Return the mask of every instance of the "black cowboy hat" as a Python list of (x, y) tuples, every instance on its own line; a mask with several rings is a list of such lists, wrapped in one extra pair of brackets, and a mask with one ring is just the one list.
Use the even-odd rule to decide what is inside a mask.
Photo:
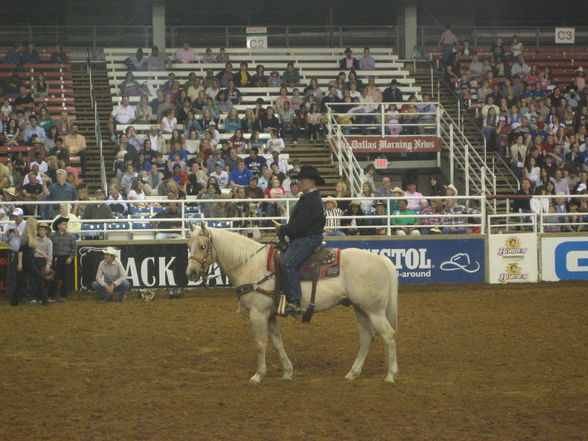
[(59, 217), (53, 221), (52, 226), (53, 229), (56, 233), (58, 230), (58, 226), (63, 222), (69, 222), (69, 218), (61, 216)]
[(301, 167), (300, 171), (298, 174), (297, 178), (299, 181), (303, 179), (313, 179), (316, 185), (325, 185), (324, 179), (319, 175), (318, 171), (315, 167), (311, 166), (305, 166), (307, 165)]

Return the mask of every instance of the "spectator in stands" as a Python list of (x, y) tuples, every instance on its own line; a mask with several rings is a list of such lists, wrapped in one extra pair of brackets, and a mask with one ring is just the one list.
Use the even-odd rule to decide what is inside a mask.
[(443, 58), (444, 63), (446, 64), (452, 52), (455, 47), (459, 46), (459, 42), (456, 36), (453, 32), (451, 24), (447, 24), (444, 31), (441, 35), (437, 45), (442, 48)]
[(21, 86), (23, 85), (17, 73), (12, 73), (10, 77), (5, 81), (4, 86), (4, 91), (3, 95), (7, 98), (14, 98), (19, 96), (19, 91)]
[[(96, 204), (91, 204), (87, 206), (84, 215), (84, 219), (113, 219), (113, 214), (111, 208), (107, 205), (103, 203)], [(97, 189), (95, 193), (95, 201), (104, 201), (106, 197), (104, 191), (101, 189)]]
[(130, 71), (143, 71), (148, 69), (147, 64), (147, 58), (145, 57), (142, 49), (138, 48), (135, 55), (131, 55), (124, 60), (124, 63)]
[(225, 48), (221, 48), (219, 49), (219, 53), (216, 57), (216, 62), (219, 63), (225, 63), (229, 61), (230, 61), (230, 57), (226, 52)]
[[(467, 217), (457, 216), (453, 217), (445, 217), (443, 220), (443, 234), (463, 234), (467, 231), (463, 225), (467, 223)], [(477, 210), (472, 208), (466, 207), (457, 203), (457, 199), (449, 198), (445, 200), (445, 207), (444, 214), (453, 215), (463, 215), (478, 214)]]
[(487, 115), (483, 121), (483, 127), (482, 132), (486, 141), (487, 149), (491, 151), (498, 151), (499, 144), (497, 135), (500, 131), (504, 121), (500, 121), (498, 117), (494, 108), (490, 107)]
[(345, 56), (345, 57), (340, 60), (339, 63), (339, 68), (343, 70), (358, 70), (359, 68), (359, 62), (356, 58), (352, 56), (352, 51), (350, 48), (346, 48), (344, 52)]
[(343, 216), (343, 212), (337, 205), (337, 200), (331, 196), (325, 198), (325, 208), (326, 220), (325, 229), (323, 235), (324, 237), (333, 236), (345, 236), (345, 233), (341, 229), (341, 217)]
[(266, 152), (270, 152), (270, 153), (275, 151), (280, 152), (285, 148), (285, 144), (283, 138), (281, 138), (279, 132), (276, 130), (270, 130), (270, 139), (267, 140), (266, 147)]
[(114, 123), (123, 125), (130, 124), (134, 123), (136, 117), (135, 112), (135, 108), (129, 104), (129, 96), (123, 96), (120, 105), (116, 106), (112, 112), (109, 121), (109, 129), (112, 136), (114, 136), (115, 132)]
[(282, 86), (292, 87), (296, 86), (300, 84), (300, 74), (298, 69), (293, 66), (295, 65), (291, 62), (287, 63), (287, 67), (282, 76)]
[(307, 114), (308, 131), (310, 142), (315, 143), (313, 142), (319, 143), (321, 135), (321, 114), (319, 113), (317, 104), (313, 103), (310, 108), (308, 115)]
[(251, 81), (251, 77), (249, 73), (248, 72), (248, 64), (244, 62), (243, 61), (240, 65), (239, 71), (234, 75), (235, 86), (244, 87), (249, 85)]
[(213, 55), (212, 50), (211, 48), (206, 48), (205, 53), (202, 59), (202, 63), (206, 63), (208, 64), (212, 63), (216, 63), (216, 57)]
[(108, 200), (114, 202), (109, 202), (109, 206), (114, 214), (118, 216), (125, 215), (128, 213), (128, 207), (126, 203), (122, 202), (117, 202), (125, 199), (124, 195), (121, 193), (121, 189), (119, 185), (112, 182), (109, 186), (109, 193)]
[(141, 84), (134, 76), (132, 72), (128, 71), (125, 77), (125, 80), (121, 83), (120, 90), (121, 95), (134, 96), (146, 95), (146, 96), (150, 94), (150, 92), (146, 84), (146, 83)]
[(159, 71), (166, 70), (166, 68), (171, 69), (172, 61), (167, 55), (166, 53), (160, 53), (158, 47), (154, 45), (152, 48), (152, 52), (147, 61), (147, 70), (152, 71)]
[(249, 157), (245, 158), (245, 163), (246, 167), (250, 170), (252, 174), (256, 175), (260, 175), (262, 168), (266, 166), (266, 161), (263, 156), (259, 156), (258, 152), (259, 152), (258, 148), (252, 147), (249, 152)]
[[(55, 233), (50, 236), (53, 248), (53, 262), (52, 266), (55, 271), (55, 279), (50, 285), (49, 296), (58, 299), (62, 301), (66, 301), (71, 290), (71, 269), (73, 261), (77, 253), (76, 239), (73, 235), (67, 232), (69, 219), (68, 217), (58, 216), (52, 223), (52, 227)], [(59, 286), (58, 281), (61, 281), (60, 292), (59, 296), (56, 295)]]
[(24, 130), (23, 135), (23, 140), (25, 144), (31, 143), (34, 137), (35, 137), (44, 143), (46, 139), (46, 135), (45, 130), (41, 127), (37, 125), (38, 121), (36, 115), (31, 115), (29, 118), (30, 125)]
[[(181, 230), (182, 226), (181, 217), (182, 217), (181, 208), (176, 202), (170, 202), (165, 209), (157, 213), (152, 219), (180, 219), (181, 220), (160, 221), (152, 222), (153, 228), (162, 229), (167, 231), (156, 232), (156, 240), (181, 238)], [(173, 194), (169, 194), (168, 198), (173, 200)]]
[(280, 128), (280, 122), (278, 118), (275, 114), (274, 108), (270, 106), (265, 109), (265, 113), (259, 118), (259, 125), (262, 132), (270, 133), (274, 130), (279, 132)]
[(160, 129), (163, 134), (171, 134), (176, 128), (178, 123), (177, 119), (174, 115), (174, 109), (168, 109), (162, 119), (161, 118)]
[(419, 212), (428, 206), (428, 203), (421, 193), (417, 191), (417, 185), (414, 180), (410, 180), (407, 184), (407, 189), (404, 193), (404, 198), (415, 197), (420, 199), (406, 199), (406, 205), (409, 210), (413, 210), (415, 212)]
[(516, 78), (525, 79), (529, 73), (530, 72), (530, 68), (529, 67), (525, 62), (523, 56), (519, 57), (517, 62), (512, 65), (511, 70), (511, 76), (512, 78)]
[(40, 63), (40, 59), (39, 54), (35, 47), (34, 43), (28, 43), (27, 47), (22, 54), (22, 60), (23, 64), (38, 64)]
[(16, 119), (10, 118), (4, 125), (4, 129), (2, 135), (2, 144), (5, 146), (14, 146), (18, 145), (22, 138)]
[(225, 69), (217, 74), (216, 77), (221, 87), (227, 87), (230, 80), (231, 81), (235, 81), (235, 76), (233, 73), (233, 67), (232, 63), (228, 62), (225, 65)]
[(64, 145), (68, 149), (70, 156), (79, 156), (81, 164), (82, 170), (86, 170), (87, 146), (85, 137), (79, 133), (77, 123), (73, 123), (71, 127), (71, 132), (63, 138)]
[(363, 212), (361, 209), (359, 200), (352, 200), (349, 204), (348, 208), (344, 211), (342, 220), (341, 221), (341, 227), (344, 233), (349, 236), (357, 236), (366, 234), (370, 231), (361, 227), (366, 226), (366, 220)]
[(376, 65), (374, 57), (370, 55), (370, 49), (366, 46), (363, 51), (363, 55), (360, 59), (359, 62), (359, 69), (362, 70), (374, 70), (376, 69)]
[(398, 83), (396, 79), (393, 79), (390, 83), (389, 87), (384, 90), (383, 95), (383, 102), (403, 102), (402, 92), (398, 87)]
[(34, 102), (33, 98), (30, 93), (25, 86), (18, 86), (18, 95), (13, 102), (15, 111), (29, 112), (29, 113), (33, 111)]
[(233, 104), (231, 100), (227, 96), (225, 90), (219, 90), (219, 91), (214, 100), (214, 108), (218, 109), (219, 113), (228, 114), (231, 110), (233, 108)]
[(341, 102), (341, 100), (338, 95), (337, 93), (337, 89), (335, 85), (330, 85), (328, 89), (328, 94), (322, 98), (321, 103), (321, 112), (325, 113), (327, 112), (327, 108), (326, 104), (331, 103), (337, 103)]
[(67, 54), (63, 48), (64, 47), (60, 44), (56, 44), (54, 48), (54, 50), (51, 54), (50, 63), (53, 64), (65, 64), (68, 62), (68, 58)]
[(256, 69), (256, 73), (251, 77), (250, 81), (250, 85), (256, 87), (268, 87), (268, 83), (269, 79), (268, 78), (266, 74), (265, 76), (265, 70), (264, 66), (260, 64), (261, 65), (257, 65)]
[(420, 235), (420, 230), (414, 225), (418, 225), (418, 218), (414, 217), (416, 214), (415, 212), (407, 207), (407, 201), (403, 199), (397, 200), (398, 209), (393, 212), (392, 224), (402, 226), (394, 229), (396, 235)]
[(420, 219), (419, 223), (426, 226), (419, 229), (420, 233), (424, 235), (433, 234), (438, 234), (442, 232), (439, 227), (442, 222), (442, 214), (444, 209), (443, 204), (443, 200), (439, 199), (434, 199), (430, 201), (430, 205), (421, 212), (422, 215), (431, 216), (435, 217), (424, 217)]
[(33, 97), (49, 97), (49, 85), (45, 79), (45, 75), (41, 72), (37, 72), (35, 81), (33, 84)]
[[(229, 182), (232, 187), (237, 186), (245, 187), (251, 184), (251, 180), (254, 176), (250, 169), (246, 167), (245, 161), (240, 158), (237, 161), (237, 167), (233, 168), (229, 176)], [(255, 178), (255, 185), (257, 185), (257, 178)]]
[(185, 64), (189, 63), (193, 63), (195, 59), (195, 55), (193, 51), (190, 47), (188, 42), (183, 42), (181, 48), (176, 51), (175, 57), (177, 62)]
[(16, 65), (16, 70), (21, 70), (23, 64), (23, 47), (21, 43), (15, 43), (12, 48), (7, 51), (6, 56), (4, 62), (6, 64), (11, 64)]
[(231, 147), (229, 150), (229, 155), (224, 161), (225, 170), (229, 172), (230, 173), (235, 169), (237, 168), (240, 159), (238, 155), (238, 149), (235, 147)]

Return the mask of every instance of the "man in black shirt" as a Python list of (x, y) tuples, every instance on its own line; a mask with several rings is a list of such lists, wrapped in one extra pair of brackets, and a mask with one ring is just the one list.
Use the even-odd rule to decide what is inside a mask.
[[(176, 202), (170, 202), (166, 208), (155, 215), (152, 219), (180, 219), (180, 220), (172, 220), (168, 221), (152, 222), (153, 228), (161, 229), (166, 231), (161, 231), (156, 234), (156, 239), (160, 240), (165, 239), (172, 239), (181, 238), (182, 221), (181, 220), (182, 214)], [(173, 199), (174, 195), (170, 193), (168, 196), (169, 199)]]
[(326, 221), (322, 200), (317, 185), (322, 185), (326, 183), (313, 166), (303, 166), (298, 176), (300, 190), (304, 193), (292, 210), (287, 224), (276, 226), (276, 232), (280, 235), (288, 236), (290, 240), (288, 248), (280, 262), (280, 269), (284, 284), (284, 288), (288, 303), (284, 314), (301, 315), (300, 303), (301, 295), (300, 280), (298, 272), (299, 267), (322, 241), (322, 235)]
[(390, 86), (384, 90), (383, 95), (383, 102), (403, 102), (403, 96), (401, 90), (397, 87), (398, 83), (396, 79), (394, 79), (390, 82)]

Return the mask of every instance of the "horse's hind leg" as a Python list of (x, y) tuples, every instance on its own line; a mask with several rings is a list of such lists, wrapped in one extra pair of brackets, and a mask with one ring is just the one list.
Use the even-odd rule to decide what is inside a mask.
[(288, 381), (292, 379), (293, 370), (293, 366), (285, 350), (278, 323), (277, 322), (277, 318), (274, 314), (269, 321), (269, 327), (270, 337), (273, 345), (278, 353), (281, 362), (283, 367), (283, 374), (282, 379)]
[(250, 379), (250, 383), (259, 384), (264, 379), (267, 370), (266, 363), (266, 355), (269, 319), (268, 314), (260, 311), (253, 307), (250, 313), (250, 318), (257, 351), (257, 367), (256, 372)]
[(384, 342), (386, 357), (387, 373), (385, 381), (390, 382), (394, 382), (394, 378), (398, 371), (395, 337), (395, 332), (387, 319), (383, 311), (380, 313), (375, 313), (369, 314), (369, 318), (373, 327), (381, 336)]
[(345, 378), (349, 380), (355, 380), (360, 375), (372, 342), (373, 340), (373, 328), (367, 315), (358, 307), (354, 307), (356, 316), (356, 324), (359, 336), (359, 351), (350, 371), (346, 374)]

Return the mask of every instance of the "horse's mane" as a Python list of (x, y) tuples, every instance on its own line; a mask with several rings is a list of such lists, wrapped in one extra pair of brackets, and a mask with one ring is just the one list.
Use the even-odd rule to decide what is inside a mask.
[(224, 262), (239, 262), (244, 261), (249, 258), (263, 245), (256, 241), (240, 234), (225, 230), (211, 227), (207, 227), (210, 233), (220, 260)]

